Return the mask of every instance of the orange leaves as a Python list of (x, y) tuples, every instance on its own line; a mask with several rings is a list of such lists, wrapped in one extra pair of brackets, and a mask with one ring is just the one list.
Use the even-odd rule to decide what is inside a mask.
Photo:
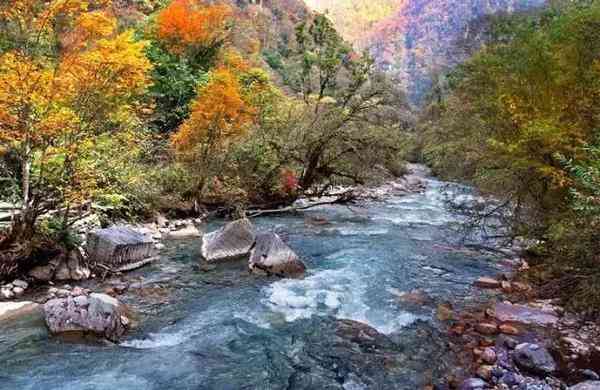
[(229, 69), (219, 68), (213, 72), (207, 85), (200, 88), (198, 98), (193, 104), (190, 118), (181, 126), (179, 130), (172, 138), (172, 144), (178, 152), (193, 152), (196, 147), (203, 144), (211, 148), (221, 146), (234, 139), (244, 134), (248, 126), (254, 118), (255, 111), (244, 99), (238, 79)]
[(224, 37), (226, 23), (233, 11), (226, 5), (201, 5), (198, 1), (190, 0), (174, 0), (171, 4), (160, 13), (158, 17), (158, 37), (162, 40), (169, 44), (171, 50), (176, 53), (182, 53), (191, 48), (212, 46)]

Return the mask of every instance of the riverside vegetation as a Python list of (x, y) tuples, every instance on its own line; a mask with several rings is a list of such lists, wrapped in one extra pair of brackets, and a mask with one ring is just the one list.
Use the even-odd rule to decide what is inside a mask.
[[(375, 166), (386, 166), (397, 172), (404, 118), (402, 93), (393, 89), (384, 76), (375, 72), (371, 58), (353, 51), (339, 36), (328, 19), (291, 2), (271, 3), (269, 10), (249, 2), (211, 4), (193, 0), (177, 0), (169, 2), (125, 2), (70, 0), (22, 0), (0, 4), (0, 197), (19, 206), (8, 227), (0, 236), (0, 275), (4, 278), (32, 268), (43, 253), (67, 250), (75, 244), (71, 226), (88, 213), (99, 213), (105, 221), (142, 218), (158, 211), (181, 216), (196, 215), (207, 209), (232, 210), (290, 204), (301, 194), (325, 194), (333, 184), (366, 182)], [(276, 32), (268, 31), (267, 24), (280, 23)]]
[(480, 227), (499, 216), (509, 228), (506, 238), (511, 240), (518, 237), (527, 239), (533, 269), (528, 275), (541, 286), (540, 294), (548, 297), (563, 296), (574, 307), (591, 313), (600, 310), (600, 264), (598, 240), (600, 173), (598, 144), (600, 112), (600, 4), (596, 1), (557, 2), (554, 6), (532, 14), (497, 18), (491, 24), (488, 32), (490, 43), (439, 83), (432, 95), (431, 103), (422, 111), (420, 123), (422, 157), (442, 176), (473, 183), (484, 192), (497, 197), (500, 205), (494, 212), (471, 210)]

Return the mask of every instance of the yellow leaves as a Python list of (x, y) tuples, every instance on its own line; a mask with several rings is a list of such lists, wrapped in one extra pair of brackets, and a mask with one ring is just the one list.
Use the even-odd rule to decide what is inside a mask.
[(93, 48), (71, 56), (60, 65), (60, 72), (63, 76), (64, 81), (72, 93), (92, 92), (96, 94), (102, 94), (106, 100), (113, 98), (131, 96), (143, 92), (148, 83), (148, 75), (151, 65), (144, 53), (146, 42), (136, 42), (133, 35), (133, 31), (127, 31), (112, 38), (98, 40)]
[(187, 152), (192, 151), (198, 146), (202, 144), (212, 147), (222, 146), (244, 134), (255, 115), (255, 111), (243, 98), (239, 81), (232, 71), (226, 68), (220, 68), (213, 72), (207, 85), (201, 88), (197, 100), (193, 103), (190, 118), (182, 125), (177, 133), (172, 138), (172, 144), (178, 152)]

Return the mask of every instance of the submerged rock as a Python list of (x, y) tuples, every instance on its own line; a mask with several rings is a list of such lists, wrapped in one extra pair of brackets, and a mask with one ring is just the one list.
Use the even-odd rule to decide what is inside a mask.
[(556, 371), (557, 367), (554, 359), (550, 354), (547, 349), (539, 345), (531, 343), (524, 343), (517, 345), (513, 354), (513, 359), (520, 368), (535, 374), (550, 374)]
[(51, 332), (57, 334), (69, 332), (90, 332), (113, 341), (118, 341), (121, 336), (126, 332), (129, 320), (126, 316), (124, 307), (114, 298), (104, 294), (93, 293), (89, 295), (69, 296), (65, 298), (52, 299), (44, 304), (44, 311), (46, 323)]
[(284, 277), (292, 277), (302, 275), (305, 271), (305, 266), (294, 251), (285, 244), (277, 234), (269, 232), (270, 233), (262, 233), (257, 235), (255, 246), (252, 250), (249, 262), (249, 268), (252, 273), (281, 276)]
[(0, 302), (0, 321), (8, 320), (17, 318), (40, 310), (40, 305), (33, 302), (24, 301), (22, 302)]
[(129, 266), (133, 264), (142, 262), (156, 255), (156, 250), (152, 238), (129, 227), (123, 226), (116, 226), (109, 228), (96, 230), (88, 234), (87, 245), (87, 252), (90, 260), (98, 263), (125, 270), (130, 270)]
[(255, 243), (255, 231), (254, 227), (248, 219), (241, 219), (230, 223), (218, 230), (204, 235), (202, 239), (201, 255), (206, 261), (211, 262), (229, 260), (240, 258), (249, 255), (250, 251)]

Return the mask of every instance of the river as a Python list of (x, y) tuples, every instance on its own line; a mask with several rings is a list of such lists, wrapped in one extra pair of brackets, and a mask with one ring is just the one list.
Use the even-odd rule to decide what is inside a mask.
[[(304, 259), (308, 269), (305, 279), (283, 280), (249, 276), (243, 261), (221, 265), (207, 272), (199, 267), (199, 241), (168, 242), (159, 262), (128, 275), (131, 286), (122, 298), (138, 312), (139, 327), (119, 345), (68, 342), (49, 336), (40, 320), (28, 319), (0, 325), (0, 389), (108, 389), (416, 389), (439, 378), (454, 361), (435, 315), (437, 305), (446, 301), (458, 306), (473, 299), (472, 283), (478, 276), (498, 274), (497, 255), (465, 243), (455, 226), (464, 218), (446, 207), (447, 198), (470, 199), (471, 189), (427, 177), (425, 192), (407, 195), (391, 195), (384, 201), (372, 201), (356, 206), (323, 206), (301, 214), (260, 218), (256, 222), (261, 229), (274, 229)], [(416, 289), (423, 290), (429, 301), (416, 303), (400, 298), (403, 294)], [(470, 244), (478, 243), (479, 237), (470, 236)], [(221, 223), (215, 221), (208, 229), (214, 229)]]

